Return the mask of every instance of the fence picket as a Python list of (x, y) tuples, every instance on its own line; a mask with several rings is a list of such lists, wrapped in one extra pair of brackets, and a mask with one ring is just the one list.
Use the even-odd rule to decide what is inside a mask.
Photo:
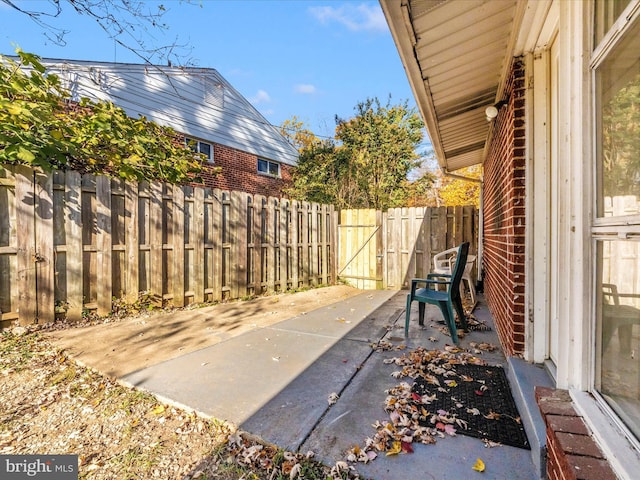
[(24, 325), (36, 322), (37, 313), (36, 300), (35, 248), (34, 200), (34, 174), (32, 170), (25, 167), (17, 167), (15, 171), (15, 200), (17, 237), (16, 241), (17, 249), (16, 257), (17, 271), (18, 302), (17, 309), (19, 315), (20, 323)]
[(299, 201), (292, 201), (290, 211), (290, 227), (291, 229), (290, 234), (291, 244), (290, 248), (291, 252), (291, 270), (292, 268), (291, 278), (292, 288), (296, 289), (300, 287), (300, 274), (299, 237), (300, 233), (299, 216)]
[(83, 293), (82, 289), (83, 269), (82, 229), (81, 202), (81, 177), (79, 173), (70, 171), (64, 174), (64, 223), (66, 255), (66, 271), (64, 275), (67, 307), (66, 314), (69, 321), (74, 322), (81, 320), (83, 305)]
[(96, 216), (96, 270), (97, 280), (96, 291), (97, 311), (98, 315), (106, 315), (111, 312), (112, 302), (112, 251), (111, 228), (111, 182), (108, 177), (100, 176), (95, 178)]
[(156, 306), (161, 307), (163, 302), (163, 265), (162, 210), (162, 203), (163, 189), (161, 184), (157, 182), (151, 182), (149, 189), (150, 194), (149, 209), (149, 246), (150, 250), (149, 259), (149, 273), (150, 277), (148, 283), (150, 290), (152, 303)]
[(173, 297), (172, 302), (175, 307), (182, 307), (185, 305), (185, 275), (184, 271), (185, 259), (185, 243), (184, 228), (185, 210), (184, 189), (178, 186), (173, 186), (172, 193), (172, 224), (171, 233), (172, 255), (172, 293)]
[(139, 211), (138, 184), (131, 182), (126, 182), (125, 187), (125, 254), (126, 264), (124, 284), (125, 286), (125, 299), (128, 303), (132, 303), (137, 300), (139, 292)]
[(10, 325), (11, 321), (18, 318), (16, 310), (18, 304), (17, 271), (16, 263), (17, 245), (16, 204), (16, 194), (15, 190), (16, 182), (14, 168), (0, 169), (0, 328)]
[(204, 272), (204, 191), (201, 187), (194, 190), (194, 199), (193, 212), (192, 231), (193, 233), (191, 242), (194, 246), (192, 260), (194, 268), (194, 283), (192, 289), (194, 293), (193, 301), (196, 303), (204, 303), (204, 285), (205, 283)]
[(53, 226), (54, 206), (53, 199), (53, 175), (49, 173), (35, 173), (35, 201), (36, 205), (35, 214), (35, 258), (34, 264), (36, 272), (36, 281), (38, 292), (36, 297), (38, 322), (53, 318), (55, 314), (54, 301), (54, 261)]
[(268, 197), (264, 203), (263, 218), (264, 225), (263, 228), (263, 256), (264, 268), (266, 271), (266, 291), (272, 294), (275, 290), (275, 270), (271, 267), (274, 265), (275, 253), (275, 234), (274, 230), (275, 214), (275, 206), (274, 202), (277, 201), (272, 197)]
[(222, 298), (222, 275), (223, 241), (222, 235), (223, 231), (222, 223), (223, 209), (223, 198), (221, 190), (215, 188), (212, 192), (213, 203), (211, 216), (212, 218), (211, 226), (212, 224), (212, 257), (213, 261), (212, 282), (212, 287), (213, 291), (212, 298), (213, 301), (220, 301)]
[(278, 263), (274, 267), (278, 272), (279, 291), (286, 291), (288, 287), (287, 265), (288, 259), (287, 236), (288, 228), (287, 220), (289, 207), (289, 201), (281, 198), (279, 206), (279, 223), (276, 225), (278, 238), (277, 240), (278, 246)]
[(263, 278), (262, 251), (262, 208), (265, 197), (258, 195), (254, 195), (252, 201), (251, 216), (251, 260), (252, 272), (251, 272), (253, 295), (260, 295), (262, 292)]

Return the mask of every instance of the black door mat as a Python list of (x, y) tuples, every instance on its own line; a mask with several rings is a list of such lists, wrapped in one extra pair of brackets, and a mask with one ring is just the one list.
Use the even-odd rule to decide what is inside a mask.
[(432, 370), (416, 376), (412, 389), (416, 406), (427, 410), (430, 414), (420, 423), (433, 429), (433, 422), (439, 419), (449, 428), (455, 428), (456, 433), (515, 447), (526, 449), (531, 448), (510, 390), (503, 367), (466, 364), (453, 364), (443, 368)]

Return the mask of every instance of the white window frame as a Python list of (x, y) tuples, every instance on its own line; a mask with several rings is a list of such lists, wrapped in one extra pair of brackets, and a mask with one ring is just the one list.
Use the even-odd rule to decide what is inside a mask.
[[(185, 137), (185, 145), (193, 149), (197, 153), (201, 153), (207, 157), (207, 163), (214, 163), (214, 145), (211, 143), (199, 140), (199, 139), (189, 137)], [(209, 154), (203, 153), (202, 148), (203, 145), (207, 145), (209, 148)]]
[[(258, 174), (268, 176), (274, 178), (281, 178), (281, 163), (258, 157), (256, 166)], [(267, 171), (260, 170), (260, 162), (266, 162), (267, 166)], [(277, 174), (270, 173), (271, 167), (274, 164), (277, 168)]]
[[(637, 469), (640, 462), (640, 443), (595, 388), (596, 384), (596, 375), (600, 360), (597, 348), (591, 348), (589, 356), (591, 360), (589, 388), (589, 392), (578, 389), (569, 389), (578, 411), (595, 434), (604, 453), (617, 475), (623, 478), (632, 478), (637, 475)], [(592, 165), (593, 171), (597, 171), (597, 144), (598, 140), (596, 97), (596, 70), (613, 50), (618, 41), (640, 15), (640, 0), (632, 0), (623, 13), (591, 52), (591, 60), (588, 66), (590, 78), (590, 93), (592, 117), (590, 128)], [(597, 310), (595, 293), (598, 273), (597, 264), (597, 241), (605, 239), (616, 239), (629, 234), (631, 229), (635, 233), (639, 232), (638, 219), (630, 217), (598, 217), (597, 206), (597, 197), (600, 193), (597, 186), (598, 178), (594, 175), (592, 187), (591, 224), (589, 230), (592, 254), (591, 261), (591, 269), (592, 314), (593, 320), (591, 330), (594, 343), (597, 332), (595, 319)], [(587, 30), (593, 33), (595, 19), (592, 15), (582, 17), (591, 19), (591, 26)], [(589, 2), (586, 6), (593, 12), (594, 2)]]

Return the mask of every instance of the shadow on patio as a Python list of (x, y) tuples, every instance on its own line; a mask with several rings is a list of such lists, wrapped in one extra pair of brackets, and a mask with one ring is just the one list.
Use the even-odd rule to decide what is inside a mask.
[[(334, 337), (326, 325), (344, 305), (337, 305), (332, 312), (320, 309), (273, 326), (271, 335), (283, 334), (282, 358), (266, 358), (271, 352), (254, 347), (252, 357), (242, 357), (242, 347), (247, 341), (238, 336), (238, 355), (234, 355), (232, 345), (227, 345), (227, 362), (237, 364), (228, 371), (229, 383), (217, 385), (219, 389), (229, 392), (226, 402), (246, 402), (244, 396), (253, 397), (254, 408), (236, 412), (236, 421), (242, 430), (285, 449), (302, 452), (313, 451), (318, 459), (329, 466), (346, 459), (347, 452), (356, 445), (364, 447), (366, 439), (374, 436), (376, 431), (372, 424), (390, 420), (384, 408), (387, 391), (404, 381), (390, 376), (399, 367), (383, 362), (420, 346), (432, 350), (442, 350), (451, 342), (440, 324), (441, 314), (436, 307), (427, 307), (424, 329), (417, 325), (417, 312), (413, 312), (409, 336), (406, 342), (403, 333), (406, 292), (375, 291), (363, 293), (348, 300), (345, 311), (356, 312), (360, 305), (368, 307), (370, 313), (356, 321), (356, 325), (344, 334)], [(533, 450), (499, 445), (488, 448), (482, 440), (462, 435), (438, 437), (436, 443), (431, 445), (413, 444), (414, 453), (388, 456), (381, 452), (372, 462), (354, 464), (360, 475), (374, 479), (422, 478), (445, 479), (470, 478), (477, 473), (472, 468), (479, 457), (486, 465), (485, 476), (494, 479), (538, 479), (543, 477), (540, 455), (539, 433), (532, 429), (528, 412), (519, 401), (518, 406)], [(533, 385), (545, 381), (545, 372), (515, 359), (506, 360), (499, 348), (491, 352), (483, 350), (475, 355), (492, 365), (502, 365), (525, 378), (524, 389), (519, 385), (512, 389), (517, 400), (523, 390), (535, 416), (537, 409), (533, 397)], [(263, 401), (259, 399), (263, 383), (278, 383), (280, 379), (268, 377), (270, 368), (276, 364), (279, 370), (289, 360), (300, 359), (313, 354), (313, 345), (321, 337), (332, 342), (318, 357), (305, 359), (309, 363)], [(471, 342), (499, 345), (490, 315), (481, 297), (474, 314), (477, 320), (491, 329), (469, 332), (461, 341), (461, 348), (475, 350)], [(334, 392), (340, 396), (331, 406), (326, 398)], [(388, 349), (373, 349), (372, 345), (383, 343)], [(215, 404), (217, 394), (213, 392), (210, 405)], [(222, 418), (214, 409), (206, 413)]]

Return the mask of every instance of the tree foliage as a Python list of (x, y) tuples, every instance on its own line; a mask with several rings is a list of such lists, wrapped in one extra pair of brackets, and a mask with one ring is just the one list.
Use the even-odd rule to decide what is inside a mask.
[(186, 147), (181, 137), (170, 128), (160, 126), (141, 117), (136, 119), (129, 118), (122, 109), (109, 102), (93, 102), (85, 98), (78, 104), (71, 102), (58, 77), (47, 73), (37, 56), (17, 50), (19, 61), (0, 56), (0, 163), (27, 165), (44, 169), (74, 169), (85, 173), (106, 174), (137, 180), (154, 179), (176, 183), (196, 180), (201, 167), (201, 157)]
[[(169, 28), (162, 20), (168, 9), (162, 4), (153, 4), (140, 0), (53, 0), (33, 2), (19, 2), (12, 0), (0, 0), (5, 5), (25, 15), (41, 27), (46, 38), (55, 44), (62, 46), (66, 45), (65, 38), (69, 31), (57, 26), (55, 21), (65, 10), (70, 10), (95, 21), (98, 25), (114, 42), (132, 53), (147, 63), (174, 63), (184, 65), (190, 63), (187, 58), (191, 48), (173, 41), (165, 45), (149, 44), (157, 42), (152, 32), (165, 31)], [(181, 0), (181, 3), (191, 3), (190, 0)]]
[[(408, 172), (417, 166), (419, 157), (415, 151), (423, 137), (423, 124), (417, 113), (408, 107), (407, 102), (397, 105), (383, 104), (375, 97), (359, 103), (355, 108), (356, 116), (347, 120), (337, 118), (335, 139), (299, 143), (300, 159), (293, 176), (293, 186), (288, 193), (295, 198), (333, 204), (340, 208), (369, 208), (384, 209), (405, 204), (408, 184), (407, 178)], [(298, 123), (297, 130), (305, 130)]]
[(293, 116), (292, 118), (284, 121), (280, 128), (280, 133), (300, 152), (313, 148), (321, 143), (320, 139), (311, 131), (305, 127), (304, 123), (299, 120), (297, 116)]
[[(438, 197), (439, 205), (446, 206), (463, 206), (472, 205), (479, 208), (480, 204), (480, 183), (456, 178), (449, 177), (442, 175), (442, 184), (438, 190)], [(456, 171), (456, 174), (462, 177), (479, 180), (481, 177), (481, 166), (477, 165)]]

